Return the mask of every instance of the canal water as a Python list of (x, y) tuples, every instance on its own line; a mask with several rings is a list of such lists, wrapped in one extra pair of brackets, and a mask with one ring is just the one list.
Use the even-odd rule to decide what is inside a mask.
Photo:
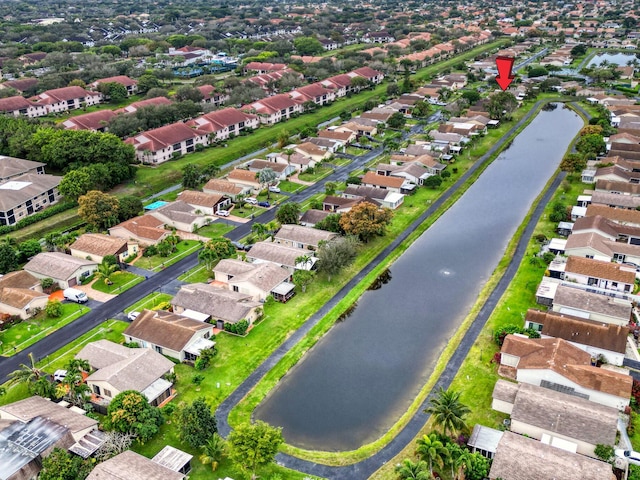
[(626, 66), (628, 62), (633, 60), (637, 60), (636, 55), (631, 53), (603, 53), (594, 56), (589, 62), (587, 66), (589, 67), (598, 66), (602, 64), (602, 62), (606, 61), (610, 64), (615, 64), (619, 66)]
[(554, 172), (572, 139), (584, 124), (577, 114), (561, 105), (551, 111), (542, 111), (454, 205), (423, 234), (391, 267), (386, 278), (364, 294), (351, 314), (333, 327), (280, 382), (253, 414), (256, 418), (281, 427), (287, 443), (303, 448), (330, 451), (352, 450), (375, 440), (387, 431), (407, 409), (432, 372), (435, 363), (452, 335), (460, 325), (502, 256), (509, 241), (534, 201)]

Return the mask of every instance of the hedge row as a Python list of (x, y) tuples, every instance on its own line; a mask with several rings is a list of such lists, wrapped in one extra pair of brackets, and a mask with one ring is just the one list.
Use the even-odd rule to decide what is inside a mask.
[(6, 225), (0, 226), (0, 235), (5, 235), (30, 225), (77, 206), (77, 203), (73, 202), (66, 202), (54, 205), (40, 212), (31, 215), (24, 218), (12, 225)]

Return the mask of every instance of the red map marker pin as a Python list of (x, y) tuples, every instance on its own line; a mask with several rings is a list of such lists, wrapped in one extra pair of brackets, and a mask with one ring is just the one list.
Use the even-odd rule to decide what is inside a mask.
[(500, 56), (496, 58), (496, 64), (498, 72), (498, 75), (495, 79), (498, 84), (503, 91), (507, 89), (513, 80), (515, 75), (512, 75), (512, 70), (515, 59), (512, 57), (508, 57)]

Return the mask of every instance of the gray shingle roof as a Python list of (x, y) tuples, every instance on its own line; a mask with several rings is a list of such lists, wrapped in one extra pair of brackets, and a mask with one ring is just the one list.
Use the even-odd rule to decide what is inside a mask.
[(8, 211), (30, 200), (34, 199), (44, 193), (58, 186), (62, 177), (44, 174), (29, 173), (17, 176), (4, 182), (0, 183), (0, 211)]
[(296, 225), (284, 224), (277, 232), (274, 237), (275, 240), (285, 240), (307, 244), (317, 247), (320, 241), (328, 241), (337, 236), (337, 234), (313, 228)]
[(206, 329), (212, 329), (212, 325), (168, 312), (162, 311), (143, 310), (139, 315), (124, 332), (124, 334), (157, 345), (179, 352), (185, 348), (196, 332)]
[(43, 252), (38, 254), (23, 267), (25, 271), (43, 275), (56, 279), (69, 279), (80, 267), (97, 265), (97, 262), (78, 258), (59, 252)]
[(130, 450), (127, 450), (97, 465), (88, 476), (86, 480), (180, 480), (184, 479), (184, 475), (178, 472), (173, 471), (145, 457)]
[(178, 306), (198, 312), (208, 314), (213, 318), (223, 320), (230, 323), (235, 323), (247, 317), (251, 310), (260, 306), (260, 303), (252, 301), (250, 295), (219, 288), (206, 284), (200, 283), (184, 285), (177, 294), (171, 301), (172, 305)]

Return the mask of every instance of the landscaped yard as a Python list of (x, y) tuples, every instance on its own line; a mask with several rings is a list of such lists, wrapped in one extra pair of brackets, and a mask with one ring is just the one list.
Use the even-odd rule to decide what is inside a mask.
[(157, 292), (155, 292), (143, 298), (126, 309), (125, 308), (125, 313), (128, 313), (132, 311), (140, 311), (144, 309), (148, 309), (153, 310), (160, 306), (164, 303), (169, 302), (172, 298), (172, 296), (168, 294)]
[[(357, 156), (363, 155), (369, 151), (366, 149), (356, 147), (352, 146), (347, 147), (347, 148), (345, 153)], [(336, 161), (332, 162), (335, 163), (335, 162)]]
[(95, 281), (91, 286), (94, 290), (109, 294), (118, 294), (123, 292), (143, 281), (145, 279), (138, 275), (124, 271), (120, 271), (118, 272), (114, 272), (110, 277), (110, 284), (106, 283), (104, 278), (101, 278)]
[(184, 274), (178, 277), (178, 281), (179, 280), (190, 283), (207, 283), (212, 278), (212, 273), (207, 269), (205, 265), (199, 265), (189, 270)]
[(301, 191), (307, 187), (308, 186), (286, 180), (279, 182), (278, 186), (283, 192), (296, 193)]
[(198, 250), (201, 246), (200, 242), (193, 240), (181, 240), (176, 247), (176, 252), (167, 257), (162, 257), (159, 255), (155, 255), (148, 257), (141, 256), (135, 263), (134, 266), (150, 270), (158, 270), (175, 263), (182, 258)]
[(11, 356), (27, 348), (51, 333), (70, 323), (90, 310), (89, 308), (75, 303), (64, 303), (62, 306), (62, 315), (57, 318), (48, 317), (44, 311), (37, 315), (35, 318), (24, 321), (0, 333), (0, 353), (4, 356)]
[(307, 172), (299, 174), (299, 179), (304, 181), (311, 182), (316, 182), (327, 176), (333, 172), (333, 168), (322, 165), (319, 165), (314, 168), (313, 173), (309, 173)]
[(266, 209), (261, 207), (256, 206), (245, 203), (245, 205), (241, 207), (235, 207), (231, 212), (233, 215), (244, 218), (250, 218), (253, 214), (253, 218), (258, 216), (266, 211)]
[[(226, 233), (234, 229), (234, 226), (226, 223), (222, 220), (216, 220), (210, 224), (198, 229), (196, 233), (203, 236), (210, 238), (215, 238), (222, 237)], [(236, 210), (234, 209), (233, 213), (236, 214)]]

